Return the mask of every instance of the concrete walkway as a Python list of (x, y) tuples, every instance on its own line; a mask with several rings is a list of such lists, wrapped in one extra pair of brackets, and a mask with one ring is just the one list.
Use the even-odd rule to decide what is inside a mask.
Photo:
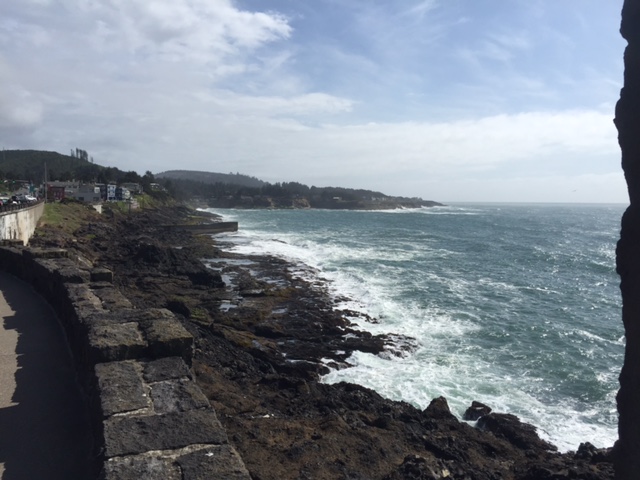
[(90, 479), (88, 461), (91, 448), (86, 409), (76, 382), (74, 369), (64, 334), (52, 310), (28, 285), (4, 272), (0, 272), (0, 479), (5, 480), (58, 479)]

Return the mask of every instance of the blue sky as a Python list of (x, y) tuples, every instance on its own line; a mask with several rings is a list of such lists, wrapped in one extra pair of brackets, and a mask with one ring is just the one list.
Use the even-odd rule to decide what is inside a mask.
[(628, 202), (612, 116), (622, 83), (624, 42), (618, 32), (622, 0), (500, 0), (404, 0), (396, 2), (372, 0), (3, 0), (0, 4), (0, 147), (56, 150), (64, 154), (74, 147), (86, 149), (98, 163), (141, 172), (180, 169), (246, 173), (268, 181), (297, 181), (311, 185), (356, 187), (447, 202), (481, 201)]

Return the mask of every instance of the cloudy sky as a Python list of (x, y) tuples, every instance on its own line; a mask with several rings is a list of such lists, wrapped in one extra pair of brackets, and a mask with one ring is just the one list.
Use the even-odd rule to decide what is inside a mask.
[(621, 0), (4, 0), (0, 1), (0, 146), (7, 149), (32, 148), (68, 153), (74, 146), (87, 150), (99, 164), (143, 173), (179, 169), (246, 173), (270, 182), (297, 181), (311, 185), (357, 187), (448, 202), (482, 201), (628, 202), (612, 118), (622, 81), (624, 40), (618, 35)]

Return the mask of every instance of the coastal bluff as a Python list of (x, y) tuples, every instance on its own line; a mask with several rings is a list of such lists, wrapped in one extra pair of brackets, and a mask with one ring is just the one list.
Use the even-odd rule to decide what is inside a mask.
[(94, 268), (81, 258), (73, 258), (65, 249), (52, 249), (0, 247), (0, 268), (29, 283), (50, 304), (63, 326), (76, 366), (79, 381), (90, 411), (94, 458), (90, 459), (95, 471), (95, 477), (103, 480), (146, 479), (180, 479), (219, 478), (239, 480), (250, 478), (244, 464), (232, 446), (211, 405), (194, 380), (190, 365), (193, 355), (193, 338), (170, 311), (163, 309), (135, 309), (113, 284), (113, 273), (105, 268)]

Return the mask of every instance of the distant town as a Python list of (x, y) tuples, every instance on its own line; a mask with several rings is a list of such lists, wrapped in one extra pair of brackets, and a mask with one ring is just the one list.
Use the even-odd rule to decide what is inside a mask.
[[(75, 181), (53, 181), (37, 186), (27, 181), (15, 180), (4, 180), (4, 188), (0, 193), (0, 206), (30, 203), (45, 199), (50, 202), (71, 199), (97, 206), (105, 202), (128, 202), (135, 203), (135, 196), (143, 194), (145, 190), (141, 184), (128, 182), (120, 184), (86, 183)], [(150, 183), (149, 188), (154, 192), (165, 192), (164, 187), (156, 183)]]

